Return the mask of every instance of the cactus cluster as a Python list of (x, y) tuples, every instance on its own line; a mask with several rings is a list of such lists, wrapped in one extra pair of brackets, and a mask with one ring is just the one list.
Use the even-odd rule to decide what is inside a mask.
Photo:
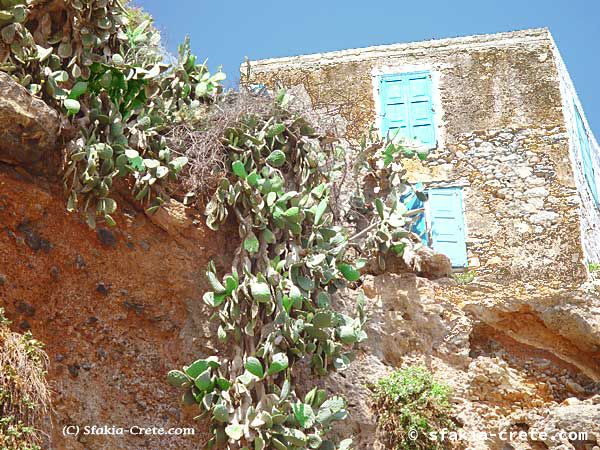
[(290, 112), (286, 105), (290, 96), (283, 90), (274, 99), (274, 109), (269, 115), (249, 114), (225, 131), (222, 141), (226, 149), (228, 172), (224, 174), (206, 209), (208, 227), (215, 229), (232, 214), (238, 224), (240, 241), (230, 272), (220, 277), (213, 263), (209, 264), (206, 275), (210, 288), (202, 300), (215, 310), (219, 321), (218, 338), (234, 349), (229, 358), (200, 359), (182, 370), (173, 370), (167, 375), (171, 384), (184, 390), (183, 401), (188, 404), (198, 404), (202, 418), (210, 419), (213, 436), (207, 447), (235, 449), (346, 449), (351, 447), (351, 439), (336, 443), (326, 438), (332, 423), (347, 417), (346, 400), (336, 395), (329, 397), (324, 390), (314, 388), (301, 398), (292, 384), (299, 365), (308, 366), (316, 376), (347, 368), (353, 359), (355, 345), (366, 340), (364, 298), (359, 295), (354, 316), (334, 307), (337, 291), (349, 285), (359, 288), (362, 268), (375, 253), (393, 250), (399, 254), (414, 243), (409, 230), (413, 215), (400, 207), (399, 192), (410, 188), (403, 176), (400, 159), (414, 156), (402, 146), (378, 141), (363, 148), (364, 164), (357, 166), (360, 180), (375, 178), (379, 184), (389, 186), (376, 200), (367, 200), (362, 189), (358, 189), (355, 198), (373, 221), (369, 229), (351, 236), (347, 228), (335, 222), (331, 202), (332, 181), (336, 176), (327, 160), (331, 154), (344, 155), (346, 149), (317, 133), (301, 115)]
[(427, 197), (421, 186), (412, 184), (407, 181), (407, 172), (402, 160), (416, 158), (420, 160), (426, 159), (428, 151), (422, 147), (411, 146), (402, 141), (389, 140), (385, 141), (370, 136), (361, 143), (360, 157), (355, 165), (357, 180), (354, 192), (350, 199), (351, 207), (349, 216), (361, 230), (352, 240), (354, 245), (359, 247), (363, 257), (377, 263), (379, 270), (386, 270), (386, 255), (390, 254), (400, 257), (407, 256), (421, 244), (421, 238), (416, 232), (415, 223), (425, 209), (409, 209), (403, 200), (412, 194), (422, 201), (426, 201)]
[(348, 448), (349, 440), (337, 447), (323, 437), (333, 421), (344, 419), (347, 414), (345, 401), (339, 396), (328, 397), (324, 390), (314, 389), (301, 399), (292, 388), (292, 375), (295, 363), (310, 354), (310, 365), (317, 374), (324, 374), (333, 368), (343, 369), (350, 363), (352, 345), (367, 338), (362, 328), (365, 319), (362, 304), (358, 303), (356, 318), (337, 312), (331, 308), (331, 295), (348, 281), (356, 281), (359, 275), (357, 267), (346, 261), (347, 236), (343, 227), (334, 225), (329, 205), (329, 176), (322, 166), (325, 155), (315, 132), (305, 120), (289, 112), (285, 107), (288, 97), (283, 91), (277, 99), (273, 113), (270, 117), (246, 116), (236, 126), (226, 129), (223, 141), (226, 146), (231, 172), (222, 178), (206, 209), (207, 225), (216, 230), (230, 213), (237, 218), (241, 242), (230, 273), (220, 278), (210, 263), (206, 275), (211, 289), (203, 297), (204, 302), (217, 310), (220, 321), (218, 339), (235, 343), (236, 352), (231, 360), (201, 359), (180, 371), (170, 371), (170, 383), (184, 389), (185, 403), (198, 403), (203, 415), (211, 418), (213, 434), (210, 446), (236, 448), (252, 445), (255, 449)]
[[(227, 358), (211, 356), (169, 373), (168, 382), (183, 390), (183, 402), (198, 406), (202, 417), (210, 420), (212, 435), (207, 447), (235, 449), (350, 449), (351, 439), (335, 443), (326, 437), (333, 423), (347, 417), (346, 400), (316, 387), (301, 397), (293, 385), (298, 366), (307, 365), (317, 376), (349, 367), (355, 346), (366, 339), (364, 301), (360, 296), (353, 315), (335, 307), (336, 291), (349, 285), (359, 288), (362, 268), (376, 257), (382, 265), (389, 250), (400, 256), (416, 244), (410, 229), (415, 214), (402, 206), (401, 195), (410, 189), (400, 160), (416, 153), (394, 142), (364, 142), (356, 169), (358, 183), (353, 202), (354, 210), (366, 223), (355, 235), (335, 220), (333, 187), (341, 164), (331, 164), (331, 155), (343, 158), (347, 151), (333, 138), (319, 134), (302, 115), (290, 112), (288, 94), (283, 90), (275, 97), (272, 112), (243, 115), (217, 138), (225, 151), (226, 168), (206, 208), (207, 225), (214, 230), (231, 215), (239, 227), (240, 242), (230, 272), (221, 276), (211, 263), (206, 273), (210, 288), (202, 300), (214, 310), (219, 322), (217, 338), (230, 344), (233, 353)], [(195, 118), (219, 99), (224, 73), (212, 73), (191, 54), (189, 41), (182, 43), (175, 63), (165, 64), (159, 36), (148, 16), (126, 7), (117, 0), (0, 0), (0, 70), (6, 71), (33, 94), (59, 110), (67, 128), (75, 131), (67, 146), (64, 182), (69, 193), (68, 210), (86, 210), (88, 224), (93, 228), (99, 219), (112, 226), (117, 203), (111, 194), (115, 178), (125, 179), (135, 198), (146, 204), (148, 213), (155, 211), (169, 195), (169, 180), (174, 179), (189, 161), (169, 146), (168, 132), (183, 122), (192, 127)]]
[(177, 61), (171, 65), (163, 63), (165, 56), (160, 46), (160, 36), (149, 18), (139, 11), (124, 7), (119, 0), (0, 0), (0, 69), (9, 73), (35, 96), (39, 96), (62, 113), (79, 136), (68, 144), (66, 157), (65, 186), (69, 192), (68, 210), (86, 210), (88, 224), (94, 228), (97, 218), (103, 219), (109, 226), (115, 224), (112, 214), (118, 206), (110, 194), (115, 177), (129, 177), (136, 199), (145, 201), (151, 213), (168, 197), (164, 181), (174, 178), (188, 161), (168, 147), (165, 134), (170, 127), (188, 117), (216, 95), (225, 76), (221, 71), (211, 75), (204, 64), (198, 64), (187, 40), (180, 48)]

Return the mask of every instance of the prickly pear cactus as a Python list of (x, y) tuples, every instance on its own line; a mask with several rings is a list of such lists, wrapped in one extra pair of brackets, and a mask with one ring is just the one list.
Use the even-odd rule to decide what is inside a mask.
[(87, 212), (87, 223), (93, 227), (98, 218), (114, 226), (113, 213), (118, 206), (110, 194), (114, 178), (129, 178), (136, 199), (146, 202), (150, 212), (158, 208), (168, 194), (164, 187), (164, 181), (175, 178), (188, 161), (184, 156), (177, 155), (167, 146), (164, 134), (171, 126), (189, 116), (204, 103), (209, 102), (219, 90), (225, 75), (221, 72), (211, 75), (204, 64), (198, 64), (187, 41), (180, 47), (177, 61), (173, 65), (163, 64), (164, 54), (160, 46), (160, 35), (153, 27), (149, 17), (138, 11), (124, 7), (120, 0), (0, 0), (0, 70), (8, 72), (34, 95), (39, 96), (62, 113), (79, 136), (68, 145), (65, 185), (69, 192), (68, 210), (82, 209)]
[(211, 290), (204, 294), (203, 301), (215, 310), (219, 322), (218, 338), (235, 349), (231, 359), (212, 357), (198, 360), (180, 370), (172, 370), (168, 376), (169, 383), (183, 390), (183, 403), (197, 405), (203, 418), (210, 421), (213, 435), (207, 448), (248, 449), (349, 449), (351, 438), (336, 444), (326, 437), (333, 423), (347, 417), (346, 401), (338, 395), (331, 396), (316, 387), (301, 398), (294, 387), (297, 366), (307, 364), (317, 377), (335, 370), (344, 370), (352, 362), (354, 347), (367, 338), (363, 328), (366, 320), (362, 298), (357, 302), (355, 315), (348, 315), (333, 307), (338, 289), (348, 285), (358, 287), (366, 259), (389, 250), (399, 254), (414, 245), (409, 228), (414, 217), (400, 203), (400, 193), (408, 188), (400, 162), (403, 157), (412, 157), (399, 144), (378, 142), (363, 149), (364, 163), (359, 168), (362, 177), (375, 177), (379, 184), (387, 186), (386, 194), (368, 202), (359, 188), (357, 195), (371, 222), (364, 230), (351, 236), (348, 229), (335, 223), (330, 202), (333, 174), (327, 162), (327, 153), (337, 151), (317, 134), (306, 120), (286, 109), (288, 95), (282, 91), (277, 97), (272, 116), (247, 115), (235, 126), (226, 129), (223, 141), (227, 149), (229, 173), (225, 174), (206, 208), (207, 225), (215, 230), (231, 214), (239, 225), (240, 244), (230, 271), (222, 277), (210, 263), (206, 274)]

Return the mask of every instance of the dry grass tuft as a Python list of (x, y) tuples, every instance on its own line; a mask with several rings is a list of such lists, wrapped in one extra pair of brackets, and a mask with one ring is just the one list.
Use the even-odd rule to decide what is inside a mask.
[(9, 327), (9, 323), (4, 317), (2, 308), (0, 308), (0, 448), (21, 449), (38, 449), (41, 442), (41, 432), (38, 428), (49, 412), (50, 404), (50, 393), (45, 378), (49, 362), (40, 342), (34, 339), (30, 333), (22, 334), (12, 332)]

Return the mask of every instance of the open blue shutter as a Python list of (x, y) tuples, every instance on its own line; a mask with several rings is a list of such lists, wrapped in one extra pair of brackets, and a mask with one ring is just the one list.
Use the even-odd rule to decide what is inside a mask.
[(416, 72), (407, 76), (409, 103), (410, 138), (419, 141), (430, 149), (436, 147), (436, 143), (433, 116), (433, 111), (431, 81), (431, 75), (427, 72)]
[[(426, 221), (424, 212), (418, 215), (411, 227), (411, 231), (418, 235), (423, 243), (428, 246), (430, 245), (428, 237)], [(419, 199), (413, 190), (403, 195), (400, 200), (406, 207), (410, 211), (418, 209), (422, 209), (425, 207), (424, 202)], [(421, 183), (417, 183), (414, 187), (421, 191), (423, 187)]]
[(436, 251), (444, 254), (450, 258), (453, 267), (467, 267), (467, 261), (464, 218), (462, 203), (462, 188), (436, 188), (428, 190), (429, 196), (429, 201), (428, 203), (431, 226), (431, 247)]
[(595, 172), (591, 155), (591, 144), (586, 132), (582, 117), (581, 116), (576, 106), (575, 111), (577, 130), (579, 145), (582, 157), (582, 162), (584, 173), (586, 180), (596, 204), (600, 204), (600, 199), (598, 193), (595, 177)]
[(385, 75), (380, 78), (380, 96), (382, 112), (381, 123), (382, 137), (388, 136), (393, 137), (397, 136), (420, 141), (428, 148), (436, 148), (436, 142), (433, 115), (432, 88), (430, 72), (426, 71), (394, 75)]

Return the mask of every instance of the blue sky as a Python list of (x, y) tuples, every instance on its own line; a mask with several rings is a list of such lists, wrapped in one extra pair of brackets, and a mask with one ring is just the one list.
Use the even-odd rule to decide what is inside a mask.
[(193, 49), (200, 59), (207, 58), (211, 70), (221, 65), (231, 81), (239, 81), (239, 66), (246, 55), (251, 59), (258, 59), (438, 38), (488, 33), (547, 26), (551, 30), (572, 77), (595, 135), (600, 140), (600, 91), (599, 87), (600, 57), (600, 0), (420, 0), (416, 1), (392, 0), (299, 0), (261, 1), (239, 0), (212, 1), (200, 0), (134, 0), (135, 4), (142, 7), (152, 14), (168, 49), (173, 52), (186, 35), (190, 35)]

